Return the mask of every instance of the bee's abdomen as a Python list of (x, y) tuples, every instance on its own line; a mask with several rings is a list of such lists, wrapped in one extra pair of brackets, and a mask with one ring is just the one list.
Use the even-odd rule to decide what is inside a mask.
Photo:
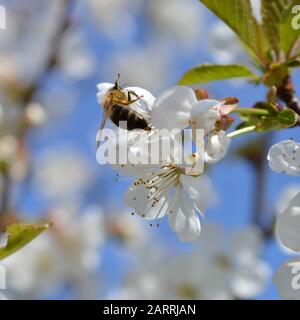
[(118, 126), (119, 126), (119, 122), (127, 122), (127, 130), (141, 129), (145, 130), (149, 128), (147, 121), (140, 115), (135, 111), (127, 108), (120, 105), (115, 105), (113, 109), (113, 111), (111, 115), (111, 121)]

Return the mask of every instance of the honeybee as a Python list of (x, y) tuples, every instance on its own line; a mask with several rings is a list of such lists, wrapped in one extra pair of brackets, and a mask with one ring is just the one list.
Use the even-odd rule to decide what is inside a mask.
[(100, 134), (104, 127), (107, 119), (109, 118), (115, 125), (120, 126), (118, 122), (126, 122), (127, 126), (126, 129), (130, 131), (136, 129), (140, 129), (150, 131), (151, 129), (145, 118), (136, 111), (130, 108), (130, 105), (143, 98), (143, 96), (139, 96), (133, 91), (125, 91), (119, 84), (120, 73), (117, 78), (117, 79), (113, 88), (109, 90), (104, 100), (103, 105), (103, 109), (104, 109), (102, 122), (100, 128)]

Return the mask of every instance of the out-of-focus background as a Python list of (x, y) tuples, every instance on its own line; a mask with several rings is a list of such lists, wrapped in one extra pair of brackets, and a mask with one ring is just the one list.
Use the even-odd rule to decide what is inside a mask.
[[(249, 58), (231, 31), (196, 0), (9, 0), (0, 2), (6, 9), (6, 30), (0, 30), (0, 195), (1, 225), (16, 221), (53, 221), (54, 227), (14, 255), (1, 262), (7, 272), (7, 290), (0, 290), (0, 295), (10, 299), (67, 299), (82, 298), (107, 299), (111, 298), (138, 299), (184, 298), (199, 299), (279, 299), (271, 276), (288, 255), (273, 236), (267, 238), (252, 222), (257, 209), (257, 201), (263, 202), (263, 211), (267, 220), (284, 210), (291, 195), (300, 190), (300, 179), (273, 173), (266, 167), (260, 173), (266, 179), (258, 179), (251, 163), (241, 156), (243, 147), (252, 141), (251, 150), (259, 147), (261, 136), (255, 134), (233, 141), (228, 156), (209, 172), (213, 188), (211, 192), (212, 203), (203, 220), (201, 238), (194, 244), (181, 244), (164, 219), (158, 228), (134, 215), (123, 205), (123, 194), (130, 181), (115, 181), (115, 173), (110, 167), (97, 165), (95, 157), (96, 146), (95, 137), (103, 114), (96, 100), (96, 84), (100, 82), (113, 82), (119, 72), (123, 84), (144, 87), (156, 95), (169, 86), (175, 85), (184, 72), (194, 65), (206, 62), (217, 63), (242, 63), (251, 66)], [(205, 87), (213, 97), (238, 96), (241, 106), (248, 107), (265, 97), (264, 87), (255, 87), (241, 80), (211, 83)], [(269, 143), (296, 136), (294, 128), (264, 137)], [(257, 181), (264, 181), (265, 191), (260, 200), (257, 194)], [(255, 14), (259, 17), (258, 1), (253, 1)], [(299, 91), (299, 74), (294, 80)]]

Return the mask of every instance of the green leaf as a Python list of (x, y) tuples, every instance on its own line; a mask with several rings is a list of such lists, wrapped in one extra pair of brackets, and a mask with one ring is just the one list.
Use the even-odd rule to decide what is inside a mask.
[(239, 37), (246, 45), (257, 58), (261, 63), (266, 64), (266, 60), (265, 56), (267, 49), (262, 28), (253, 16), (251, 4), (249, 0), (224, 0), (220, 1), (212, 0), (200, 0), (204, 5), (214, 13), (228, 25)]
[(291, 0), (262, 0), (261, 5), (261, 9), (263, 21), (263, 28), (268, 40), (271, 47), (278, 55), (280, 51), (280, 23), (282, 14), (289, 4), (290, 4)]
[(51, 226), (48, 224), (32, 224), (22, 223), (13, 224), (8, 226), (6, 230), (8, 233), (8, 240), (6, 246), (0, 249), (0, 261), (7, 257), (16, 252), (35, 238)]
[(291, 60), (286, 63), (287, 67), (292, 68), (299, 68), (300, 66), (300, 58), (296, 58), (298, 59)]
[(291, 109), (283, 109), (279, 114), (277, 118), (280, 123), (283, 129), (284, 128), (288, 128), (293, 126), (296, 124), (298, 117), (298, 115)]
[[(291, 3), (283, 13), (281, 18), (280, 27), (280, 42), (282, 50), (284, 51), (288, 60), (297, 57), (300, 52), (300, 29), (293, 28), (293, 24), (297, 18), (297, 13), (299, 16), (300, 10), (300, 6), (298, 11), (296, 5), (300, 5), (299, 0), (292, 0)], [(299, 23), (299, 18), (298, 21)]]
[(183, 75), (178, 84), (183, 85), (188, 85), (199, 84), (208, 82), (213, 81), (230, 79), (235, 78), (248, 78), (257, 79), (257, 76), (253, 73), (246, 67), (242, 65), (220, 65), (208, 64), (204, 64), (193, 68)]
[(273, 130), (277, 130), (294, 126), (297, 122), (298, 116), (293, 110), (289, 109), (285, 109), (281, 111), (278, 110), (277, 106), (270, 103), (257, 103), (254, 108), (259, 108), (270, 111), (268, 115), (264, 115), (246, 114), (241, 113), (240, 116), (243, 122), (239, 125), (237, 129), (248, 127), (253, 125), (256, 127), (255, 131), (260, 132), (265, 132)]

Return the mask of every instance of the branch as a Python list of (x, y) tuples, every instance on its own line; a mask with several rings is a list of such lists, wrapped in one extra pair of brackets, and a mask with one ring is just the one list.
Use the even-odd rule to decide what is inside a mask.
[(300, 102), (296, 94), (295, 87), (293, 82), (291, 76), (287, 76), (284, 80), (282, 85), (281, 86), (277, 88), (277, 95), (279, 99), (285, 103), (287, 107), (295, 111), (299, 116), (298, 118), (297, 125), (300, 125)]

